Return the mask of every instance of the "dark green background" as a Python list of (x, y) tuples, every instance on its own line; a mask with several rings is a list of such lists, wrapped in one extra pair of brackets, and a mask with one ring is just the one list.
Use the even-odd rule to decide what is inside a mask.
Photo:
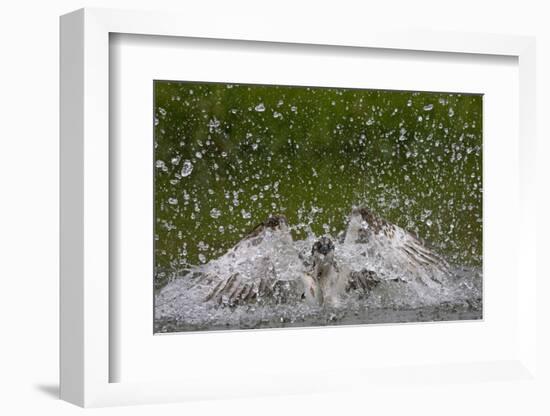
[[(344, 229), (345, 219), (353, 204), (365, 204), (380, 215), (428, 240), (453, 263), (480, 266), (482, 258), (482, 95), (371, 90), (155, 81), (154, 86), (155, 108), (155, 282), (157, 288), (190, 264), (198, 264), (201, 253), (205, 262), (224, 253), (255, 225), (272, 213), (284, 213), (295, 228), (293, 232), (297, 238), (306, 234), (308, 222), (317, 235), (327, 232), (335, 236)], [(188, 159), (194, 167), (188, 177), (181, 177), (182, 163)], [(221, 211), (219, 218), (211, 218), (212, 208)], [(250, 218), (243, 218), (242, 211), (250, 214)], [(233, 202), (238, 191), (238, 206)]]

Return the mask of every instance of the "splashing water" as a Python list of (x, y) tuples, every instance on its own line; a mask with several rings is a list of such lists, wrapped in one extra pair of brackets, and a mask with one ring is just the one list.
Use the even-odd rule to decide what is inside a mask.
[[(367, 269), (375, 272), (381, 282), (367, 295), (351, 291), (341, 294), (339, 304), (311, 305), (303, 300), (303, 287), (300, 282), (300, 276), (307, 272), (311, 258), (311, 247), (319, 237), (311, 232), (306, 239), (293, 241), (289, 232), (268, 230), (262, 239), (243, 240), (225, 254), (204, 264), (191, 267), (164, 287), (155, 297), (155, 331), (159, 332), (331, 325), (410, 322), (473, 319), (481, 319), (482, 278), (480, 268), (452, 267), (449, 272), (438, 275), (439, 284), (426, 284), (434, 278), (428, 270), (418, 269), (415, 276), (385, 261), (391, 253), (385, 252), (371, 243), (353, 244), (342, 239), (334, 241), (334, 256), (336, 264), (355, 273)], [(236, 305), (230, 304), (225, 297), (218, 302), (205, 301), (215, 284), (237, 274), (245, 281), (252, 281), (257, 276), (271, 275), (276, 277), (279, 285), (270, 296), (258, 297), (255, 301)], [(301, 224), (297, 226), (306, 228), (308, 224)], [(377, 255), (373, 255), (373, 250), (377, 250)]]

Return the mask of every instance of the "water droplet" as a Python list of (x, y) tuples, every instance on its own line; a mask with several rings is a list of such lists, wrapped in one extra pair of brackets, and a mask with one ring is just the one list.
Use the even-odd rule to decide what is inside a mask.
[(168, 113), (167, 112), (164, 108), (160, 107), (159, 106), (158, 110), (161, 115), (164, 116)]
[(172, 205), (176, 205), (178, 202), (177, 198), (171, 197), (168, 199), (168, 203)]
[(215, 208), (213, 208), (210, 212), (210, 216), (215, 219), (219, 218), (221, 215), (221, 211)]
[(221, 124), (219, 120), (215, 117), (213, 119), (209, 120), (208, 125), (210, 133), (212, 133), (216, 131), (220, 125)]
[(246, 219), (250, 219), (251, 217), (251, 213), (246, 211), (244, 209), (242, 210), (241, 211), (242, 218)]
[(206, 263), (206, 258), (203, 254), (199, 254), (198, 257), (201, 263)]
[(185, 160), (182, 166), (181, 175), (182, 177), (186, 177), (190, 175), (191, 174), (193, 170), (193, 166), (190, 160)]
[(428, 104), (424, 106), (423, 109), (425, 111), (431, 111), (433, 108), (433, 104)]
[(258, 104), (255, 108), (255, 111), (260, 112), (264, 112), (265, 110), (265, 105), (262, 103)]
[(165, 162), (161, 160), (157, 160), (155, 164), (155, 165), (157, 168), (161, 168), (165, 167)]
[(202, 159), (203, 156), (201, 152), (196, 152), (195, 155), (198, 159)]
[(454, 116), (454, 112), (453, 108), (449, 108), (448, 115), (449, 113), (449, 117), (453, 117)]
[(421, 122), (423, 121), (423, 117), (422, 116), (418, 116), (418, 121)]

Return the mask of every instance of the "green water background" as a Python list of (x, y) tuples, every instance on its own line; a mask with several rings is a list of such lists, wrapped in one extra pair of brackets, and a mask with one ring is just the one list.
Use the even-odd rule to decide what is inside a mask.
[(155, 287), (160, 287), (187, 267), (218, 257), (231, 247), (255, 225), (273, 213), (284, 213), (292, 224), (294, 237), (301, 239), (310, 228), (315, 234), (338, 235), (345, 227), (346, 218), (353, 205), (366, 205), (379, 215), (417, 234), (429, 242), (453, 263), (480, 267), (482, 260), (482, 96), (469, 94), (394, 91), (154, 81), (155, 191)]

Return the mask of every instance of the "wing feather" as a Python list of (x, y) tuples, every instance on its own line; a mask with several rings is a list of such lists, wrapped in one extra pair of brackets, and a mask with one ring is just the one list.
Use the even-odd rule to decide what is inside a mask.
[(208, 294), (204, 299), (205, 302), (210, 301), (221, 305), (234, 306), (246, 303), (262, 301), (269, 302), (284, 303), (294, 298), (299, 298), (303, 292), (303, 288), (298, 281), (290, 281), (282, 280), (272, 277), (240, 278), (237, 274), (233, 274), (230, 278), (220, 281)]
[(365, 244), (384, 266), (390, 270), (395, 270), (405, 272), (404, 277), (406, 281), (418, 277), (427, 284), (433, 281), (440, 283), (441, 275), (449, 274), (449, 265), (442, 257), (429, 247), (419, 238), (410, 232), (377, 216), (366, 208), (353, 208), (348, 227), (346, 241), (354, 243)]
[[(203, 300), (231, 306), (245, 303), (271, 301), (282, 302), (296, 295), (301, 296), (300, 286), (301, 280), (298, 273), (293, 281), (291, 271), (299, 269), (304, 266), (294, 246), (286, 218), (282, 215), (275, 215), (268, 218), (256, 226), (228, 252), (219, 258), (211, 261), (200, 268), (202, 273), (210, 275), (209, 279), (201, 278), (197, 280), (197, 286), (201, 286), (207, 293)], [(281, 256), (286, 261), (279, 261)]]

